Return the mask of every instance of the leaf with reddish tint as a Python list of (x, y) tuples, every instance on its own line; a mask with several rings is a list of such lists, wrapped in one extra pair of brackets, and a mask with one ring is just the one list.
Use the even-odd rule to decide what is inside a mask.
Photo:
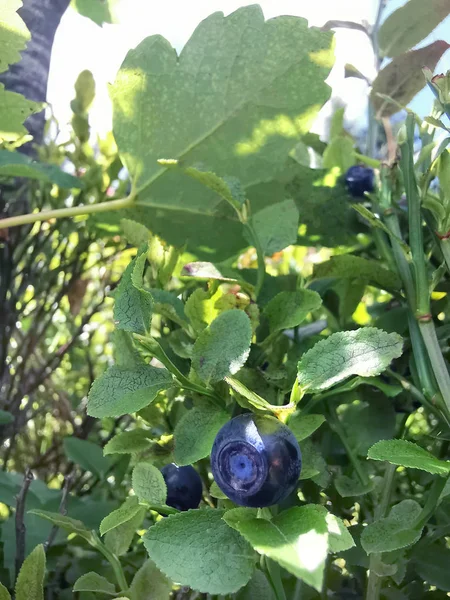
[(444, 53), (450, 46), (446, 41), (438, 40), (427, 46), (396, 57), (385, 68), (381, 70), (374, 82), (371, 93), (371, 100), (378, 116), (389, 116), (395, 114), (399, 110), (397, 106), (378, 96), (378, 94), (384, 94), (403, 105), (407, 105), (426, 84), (422, 71), (422, 67), (426, 66), (433, 70)]

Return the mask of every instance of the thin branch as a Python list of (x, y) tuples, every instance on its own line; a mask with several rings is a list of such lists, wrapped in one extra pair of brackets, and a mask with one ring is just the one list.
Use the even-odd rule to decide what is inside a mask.
[[(71, 486), (73, 479), (73, 474), (70, 474), (65, 477), (64, 484), (62, 491), (62, 495), (59, 507), (59, 513), (62, 515), (66, 515), (67, 511), (67, 503)], [(46, 552), (53, 543), (56, 536), (58, 532), (58, 526), (54, 526), (51, 530), (46, 542), (44, 544), (44, 548)]]
[(34, 478), (32, 471), (27, 468), (21, 488), (17, 497), (16, 504), (15, 526), (16, 538), (16, 555), (15, 564), (16, 580), (25, 558), (26, 527), (24, 523), (24, 516), (27, 493)]

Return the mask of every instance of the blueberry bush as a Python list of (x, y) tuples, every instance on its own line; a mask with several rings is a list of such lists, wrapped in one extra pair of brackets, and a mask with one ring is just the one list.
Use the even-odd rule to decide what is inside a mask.
[[(61, 145), (49, 136), (35, 161), (20, 151), (27, 136), (24, 117), (43, 108), (0, 85), (0, 188), (6, 199), (0, 233), (3, 254), (14, 231), (24, 235), (1, 293), (17, 311), (3, 328), (6, 381), (0, 389), (0, 427), (5, 449), (0, 477), (1, 563), (0, 600), (115, 598), (119, 600), (303, 600), (352, 598), (398, 600), (447, 597), (450, 587), (450, 460), (449, 290), (450, 234), (449, 74), (432, 75), (448, 44), (441, 40), (416, 48), (450, 12), (450, 5), (439, 0), (412, 0), (386, 17), (382, 0), (373, 26), (331, 20), (319, 29), (296, 16), (265, 19), (259, 6), (246, 6), (227, 16), (217, 12), (201, 22), (179, 55), (162, 36), (151, 36), (129, 51), (111, 87), (113, 136), (92, 143), (88, 110), (96, 92), (92, 75), (85, 70), (75, 84), (71, 140)], [(359, 143), (345, 130), (343, 109), (334, 112), (327, 143), (309, 130), (332, 92), (325, 81), (334, 63), (333, 29), (343, 27), (363, 30), (372, 42), (378, 73), (370, 85), (367, 143)], [(20, 2), (8, 0), (0, 8), (0, 69), (17, 61), (28, 35), (17, 12)], [(404, 107), (427, 85), (431, 114), (423, 119)], [(79, 11), (102, 23), (102, 10), (78, 1)], [(13, 201), (28, 193), (28, 212), (17, 211)], [(49, 396), (67, 403), (55, 418)], [(389, 118), (403, 109), (405, 117), (399, 127)], [(347, 64), (348, 76), (367, 78)], [(57, 270), (50, 287), (38, 287)]]

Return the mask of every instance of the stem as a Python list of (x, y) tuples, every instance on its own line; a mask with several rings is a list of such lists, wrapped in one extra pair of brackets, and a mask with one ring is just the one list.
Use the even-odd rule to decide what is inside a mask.
[(419, 326), (437, 382), (443, 398), (448, 415), (450, 415), (450, 377), (447, 366), (441, 351), (433, 322), (430, 320), (428, 321), (420, 321)]
[(107, 559), (111, 566), (113, 570), (118, 584), (121, 592), (127, 593), (128, 588), (128, 584), (126, 580), (125, 575), (120, 562), (117, 556), (111, 552), (109, 550), (101, 541), (95, 534), (95, 542), (92, 546), (95, 548)]
[(448, 272), (450, 273), (450, 238), (440, 239), (440, 246), (447, 268)]
[(135, 339), (167, 368), (177, 380), (181, 387), (208, 397), (221, 406), (220, 400), (214, 392), (214, 391), (198, 384), (192, 382), (185, 376), (179, 370), (170, 359), (160, 345), (155, 339), (137, 334), (134, 334)]
[[(378, 123), (375, 117), (375, 113), (373, 105), (369, 97), (368, 112), (368, 122), (367, 145), (367, 155), (371, 157), (375, 157), (376, 151), (376, 142), (378, 130)], [(378, 32), (381, 22), (382, 14), (386, 4), (386, 0), (380, 0), (378, 6), (375, 22), (370, 35), (374, 57), (376, 73), (380, 72), (381, 60), (379, 55)]]
[(255, 293), (256, 299), (261, 291), (265, 276), (265, 259), (263, 250), (258, 236), (256, 231), (250, 221), (244, 224), (244, 225), (253, 243), (256, 250), (257, 256), (258, 271), (257, 274), (257, 283), (255, 289)]
[(70, 207), (44, 211), (11, 217), (0, 220), (0, 229), (4, 229), (26, 224), (32, 224), (39, 221), (46, 221), (52, 219), (71, 217), (118, 210), (131, 207), (134, 202), (134, 197), (130, 196), (129, 197), (90, 205)]
[(276, 596), (276, 600), (287, 600), (283, 585), (281, 578), (280, 568), (279, 565), (272, 560), (266, 557), (265, 560), (266, 569), (266, 573), (271, 583)]
[(26, 528), (24, 522), (24, 516), (26, 500), (29, 488), (34, 478), (32, 471), (27, 468), (21, 488), (17, 497), (16, 506), (15, 524), (16, 542), (16, 555), (15, 562), (16, 580), (18, 576), (25, 558), (25, 542)]
[(430, 298), (429, 285), (423, 245), (423, 235), (421, 209), (420, 200), (414, 170), (413, 149), (414, 129), (415, 125), (414, 116), (410, 114), (406, 118), (407, 140), (400, 145), (401, 155), (400, 167), (403, 175), (405, 190), (408, 202), (409, 240), (412, 255), (416, 294), (416, 304), (415, 308), (417, 317), (421, 317), (430, 313)]
[(427, 499), (425, 505), (422, 510), (416, 521), (412, 526), (413, 528), (422, 529), (434, 512), (439, 502), (440, 497), (443, 490), (447, 482), (448, 477), (437, 477), (428, 493)]
[[(375, 520), (383, 518), (386, 514), (389, 505), (396, 468), (395, 465), (388, 464), (385, 471), (383, 482), (383, 494), (380, 502), (375, 511)], [(366, 600), (378, 600), (380, 595), (382, 579), (376, 572), (376, 568), (381, 559), (381, 553), (371, 554), (369, 565), (369, 575), (367, 587)]]

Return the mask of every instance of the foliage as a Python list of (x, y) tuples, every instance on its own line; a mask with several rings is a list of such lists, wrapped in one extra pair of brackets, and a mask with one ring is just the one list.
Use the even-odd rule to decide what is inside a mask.
[[(430, 20), (424, 18), (422, 3), (411, 0), (369, 32), (380, 68), (370, 93), (371, 118), (367, 148), (359, 147), (344, 127), (344, 110), (334, 113), (327, 144), (308, 130), (331, 93), (325, 81), (333, 64), (333, 27), (366, 28), (361, 24), (334, 22), (319, 30), (297, 16), (265, 20), (258, 6), (246, 6), (226, 17), (216, 12), (200, 24), (179, 55), (162, 36), (151, 36), (128, 53), (111, 89), (115, 131), (105, 139), (93, 139), (88, 114), (96, 92), (92, 74), (85, 70), (75, 82), (70, 139), (62, 143), (50, 135), (33, 160), (21, 152), (25, 99), (0, 91), (0, 205), (7, 218), (0, 221), (0, 429), (4, 470), (0, 472), (1, 531), (0, 598), (96, 598), (183, 600), (216, 595), (238, 600), (337, 597), (419, 599), (449, 591), (448, 560), (450, 402), (448, 297), (450, 204), (448, 194), (450, 160), (445, 120), (450, 114), (450, 75), (422, 75), (423, 62), (432, 69), (449, 44), (441, 40), (414, 48), (449, 13), (443, 2), (429, 2)], [(234, 505), (213, 479), (209, 455), (219, 430), (234, 417), (250, 411), (286, 425), (300, 445), (304, 463), (295, 490), (276, 506), (255, 509)], [(172, 507), (161, 468), (174, 462), (181, 466), (193, 465), (204, 486), (200, 507), (185, 511)], [(5, 69), (18, 58), (30, 36), (17, 13), (20, 2), (8, 0), (0, 9), (0, 68)], [(424, 121), (410, 112), (395, 141), (386, 120), (427, 84), (436, 98), (432, 114)], [(353, 205), (343, 183), (346, 170), (362, 162), (373, 176), (374, 189)], [(113, 3), (73, 1), (74, 8), (100, 24), (113, 21)], [(391, 155), (375, 154), (376, 129), (385, 125)]]

